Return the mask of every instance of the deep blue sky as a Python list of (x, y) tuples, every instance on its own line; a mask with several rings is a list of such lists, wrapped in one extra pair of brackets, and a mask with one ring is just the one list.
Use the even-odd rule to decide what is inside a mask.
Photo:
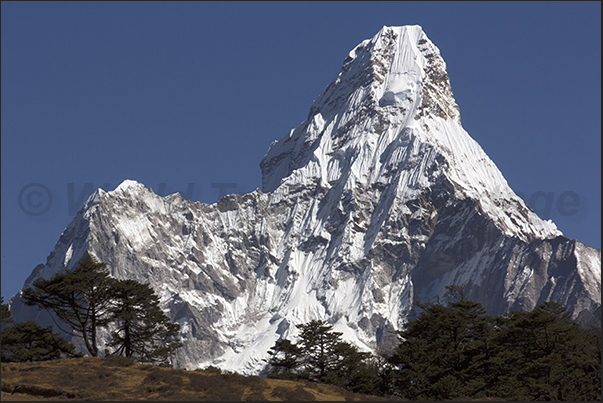
[[(306, 117), (312, 101), (332, 80), (351, 48), (376, 34), (383, 25), (420, 24), (446, 60), (453, 91), (460, 107), (463, 126), (495, 162), (513, 189), (521, 193), (533, 208), (553, 220), (566, 235), (600, 249), (601, 243), (601, 2), (357, 2), (1, 2), (1, 211), (2, 295), (10, 299), (38, 263), (44, 263), (65, 226), (71, 221), (70, 204), (80, 207), (88, 183), (111, 190), (125, 179), (135, 179), (156, 190), (164, 182), (166, 194), (186, 190), (189, 183), (195, 183), (191, 199), (209, 203), (217, 201), (219, 191), (211, 183), (238, 183), (234, 192), (245, 193), (261, 186), (260, 161), (272, 141), (284, 135)], [(32, 182), (44, 185), (53, 194), (49, 211), (36, 217), (25, 213), (21, 206), (40, 212), (44, 205)]]

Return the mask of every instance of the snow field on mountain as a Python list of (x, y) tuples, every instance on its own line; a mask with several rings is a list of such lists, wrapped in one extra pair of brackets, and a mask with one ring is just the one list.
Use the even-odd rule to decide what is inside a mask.
[[(108, 264), (113, 276), (149, 282), (161, 297), (162, 308), (180, 324), (185, 345), (174, 358), (175, 366), (190, 369), (212, 365), (246, 374), (258, 374), (264, 367), (268, 349), (280, 338), (296, 339), (299, 325), (314, 319), (326, 319), (344, 338), (366, 352), (386, 348), (407, 320), (416, 300), (429, 303), (444, 297), (447, 285), (467, 286), (468, 297), (482, 303), (493, 315), (512, 308), (529, 309), (544, 299), (557, 298), (572, 306), (574, 318), (584, 309), (592, 313), (600, 304), (600, 252), (563, 237), (552, 222), (541, 220), (511, 189), (491, 159), (461, 126), (459, 113), (440, 52), (418, 26), (386, 27), (354, 48), (330, 85), (313, 102), (307, 120), (271, 144), (261, 163), (263, 188), (245, 195), (228, 195), (213, 205), (189, 202), (177, 194), (161, 198), (135, 181), (126, 180), (112, 192), (96, 191), (66, 229), (45, 264), (38, 266), (26, 282), (26, 287), (40, 276), (47, 277), (74, 264), (86, 251)], [(15, 296), (17, 314), (32, 315)]]

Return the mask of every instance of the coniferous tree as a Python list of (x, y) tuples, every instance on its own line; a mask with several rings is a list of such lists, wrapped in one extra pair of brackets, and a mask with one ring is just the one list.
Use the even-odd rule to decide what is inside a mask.
[(339, 341), (332, 352), (333, 356), (333, 367), (327, 374), (323, 382), (325, 382), (351, 390), (358, 393), (374, 394), (381, 389), (379, 374), (379, 369), (376, 361), (372, 360), (372, 354), (365, 352), (361, 352), (358, 347), (347, 342)]
[[(116, 354), (133, 357), (139, 362), (168, 365), (170, 355), (183, 344), (176, 339), (181, 325), (172, 323), (159, 306), (159, 299), (149, 285), (139, 283), (133, 280), (118, 280), (110, 276), (105, 263), (98, 262), (87, 254), (74, 270), (55, 274), (49, 281), (41, 278), (35, 281), (32, 288), (24, 290), (23, 299), (27, 305), (33, 305), (49, 310), (57, 326), (66, 333), (83, 338), (88, 352), (93, 356), (98, 356), (97, 333), (99, 328), (114, 325), (111, 333), (112, 337), (109, 346), (116, 348)], [(71, 332), (62, 328), (52, 314), (71, 327)]]
[(545, 302), (529, 312), (513, 312), (494, 318), (487, 316), (480, 304), (466, 300), (459, 287), (447, 287), (453, 300), (445, 306), (440, 304), (417, 304), (424, 309), (418, 317), (409, 321), (402, 332), (399, 346), (389, 360), (391, 366), (382, 371), (383, 384), (391, 386), (386, 392), (414, 400), (447, 400), (452, 399), (494, 397), (517, 400), (600, 400), (601, 392), (600, 359), (600, 328), (584, 329), (573, 322), (564, 307), (554, 302)]
[(487, 394), (485, 380), (477, 375), (485, 371), (491, 347), (492, 318), (486, 315), (481, 304), (466, 300), (461, 288), (453, 286), (446, 287), (452, 300), (445, 306), (441, 304), (417, 304), (423, 311), (416, 319), (408, 322), (404, 331), (400, 332), (401, 342), (389, 361), (398, 369), (392, 374), (393, 393), (402, 394), (411, 399), (429, 399), (444, 400), (468, 396), (481, 396)]
[(65, 340), (60, 334), (52, 332), (52, 327), (43, 327), (39, 325), (34, 321), (28, 321), (24, 322), (17, 322), (3, 329), (1, 334), (2, 344), (2, 362), (18, 362), (41, 361), (55, 359), (65, 357), (75, 357), (79, 355), (75, 353), (75, 346)]
[(269, 365), (268, 377), (284, 379), (295, 379), (299, 378), (296, 371), (300, 365), (301, 355), (302, 352), (299, 346), (287, 339), (276, 340), (275, 344), (268, 352), (271, 357), (268, 361)]
[(14, 321), (7, 304), (5, 304), (2, 297), (1, 304), (2, 315), (1, 342), (1, 362), (19, 362), (40, 361), (54, 359), (64, 357), (74, 357), (78, 355), (74, 353), (75, 348), (72, 344), (68, 342), (57, 333), (53, 333), (51, 327), (43, 328), (34, 321), (18, 322)]
[(323, 320), (313, 320), (308, 323), (297, 326), (301, 329), (299, 337), (300, 341), (299, 343), (303, 352), (302, 364), (303, 368), (303, 374), (307, 379), (315, 381), (324, 381), (329, 371), (336, 369), (337, 359), (336, 349), (341, 340), (342, 332), (333, 332), (330, 324)]
[(497, 318), (497, 331), (495, 339), (496, 353), (492, 358), (492, 364), (490, 368), (497, 380), (493, 387), (493, 392), (499, 395), (524, 400), (600, 400), (601, 391), (600, 362), (600, 329), (585, 330), (572, 321), (565, 308), (556, 302), (544, 302), (529, 312), (512, 312)]
[(10, 324), (14, 322), (8, 306), (9, 305), (4, 303), (3, 297), (0, 297), (0, 306), (1, 312), (0, 310), (1, 316), (0, 329), (3, 329), (5, 326)]
[(291, 379), (304, 379), (337, 385), (360, 393), (372, 393), (381, 389), (378, 367), (375, 362), (371, 362), (371, 354), (359, 351), (357, 347), (341, 339), (342, 333), (333, 331), (332, 326), (325, 321), (313, 320), (308, 323), (297, 326), (301, 329), (298, 343), (294, 343), (287, 339), (283, 339), (276, 342), (269, 352), (271, 357), (268, 361), (269, 366), (268, 377)]
[(35, 281), (32, 288), (24, 290), (22, 296), (26, 304), (49, 310), (61, 321), (69, 325), (74, 333), (62, 328), (52, 315), (56, 325), (66, 333), (83, 338), (87, 350), (94, 357), (98, 356), (97, 334), (98, 328), (107, 326), (110, 320), (109, 309), (112, 296), (111, 291), (115, 280), (111, 278), (105, 264), (97, 261), (87, 254), (73, 271), (67, 270), (65, 272), (57, 273), (49, 280), (40, 278)]
[(111, 319), (116, 327), (111, 333), (112, 339), (108, 346), (116, 348), (115, 354), (123, 355), (127, 357), (134, 357), (137, 362), (168, 365), (168, 360), (173, 351), (183, 345), (176, 337), (181, 325), (172, 323), (159, 306), (159, 299), (151, 287), (147, 284), (143, 284), (133, 280), (122, 280), (115, 282), (112, 293), (113, 299), (111, 310)]

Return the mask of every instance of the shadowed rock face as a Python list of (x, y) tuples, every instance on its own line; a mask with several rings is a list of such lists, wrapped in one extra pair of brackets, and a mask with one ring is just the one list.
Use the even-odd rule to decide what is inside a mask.
[[(338, 75), (312, 105), (307, 120), (271, 146), (261, 163), (264, 188), (243, 196), (229, 195), (212, 205), (189, 202), (176, 194), (162, 198), (135, 181), (126, 181), (112, 192), (96, 191), (65, 230), (44, 265), (37, 266), (23, 287), (29, 287), (38, 276), (48, 278), (58, 271), (73, 268), (86, 251), (107, 264), (113, 276), (152, 284), (170, 318), (182, 325), (183, 346), (174, 357), (175, 366), (189, 369), (209, 365), (255, 375), (263, 369), (268, 350), (280, 337), (295, 338), (297, 325), (313, 319), (326, 319), (351, 342), (366, 350), (389, 350), (396, 344), (396, 335), (417, 301), (444, 301), (445, 285), (464, 285), (467, 297), (483, 304), (494, 315), (514, 309), (531, 309), (542, 301), (554, 300), (567, 306), (575, 319), (584, 324), (600, 321), (600, 251), (564, 237), (551, 221), (543, 221), (509, 188), (497, 167), (460, 126), (460, 115), (440, 53), (418, 26), (386, 27), (351, 51)], [(10, 302), (16, 320), (32, 319), (51, 324), (46, 314), (24, 306), (18, 294)], [(105, 331), (100, 344), (108, 339)]]

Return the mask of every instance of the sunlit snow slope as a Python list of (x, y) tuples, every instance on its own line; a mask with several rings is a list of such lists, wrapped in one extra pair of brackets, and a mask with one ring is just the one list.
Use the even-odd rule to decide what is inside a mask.
[[(513, 309), (531, 309), (542, 301), (554, 300), (568, 306), (574, 318), (585, 322), (600, 321), (601, 252), (564, 237), (552, 222), (541, 220), (510, 188), (497, 167), (461, 126), (459, 109), (454, 100), (443, 58), (419, 26), (387, 27), (352, 50), (334, 80), (314, 102), (305, 122), (271, 145), (262, 162), (263, 189), (243, 196), (229, 195), (212, 205), (189, 202), (176, 194), (162, 198), (135, 181), (126, 181), (112, 192), (96, 191), (63, 233), (45, 265), (39, 265), (23, 285), (75, 265), (86, 251), (109, 265), (114, 276), (149, 282), (161, 297), (163, 307), (173, 320), (181, 324), (185, 345), (174, 358), (174, 365), (190, 369), (210, 365), (249, 374), (261, 372), (268, 350), (280, 337), (295, 338), (296, 325), (314, 319), (327, 319), (349, 341), (368, 351), (391, 348), (415, 301), (431, 301), (444, 296), (445, 285), (464, 285), (467, 297), (482, 303), (492, 315)], [(18, 294), (10, 305), (17, 320), (36, 317), (43, 322), (45, 314), (24, 306)]]

